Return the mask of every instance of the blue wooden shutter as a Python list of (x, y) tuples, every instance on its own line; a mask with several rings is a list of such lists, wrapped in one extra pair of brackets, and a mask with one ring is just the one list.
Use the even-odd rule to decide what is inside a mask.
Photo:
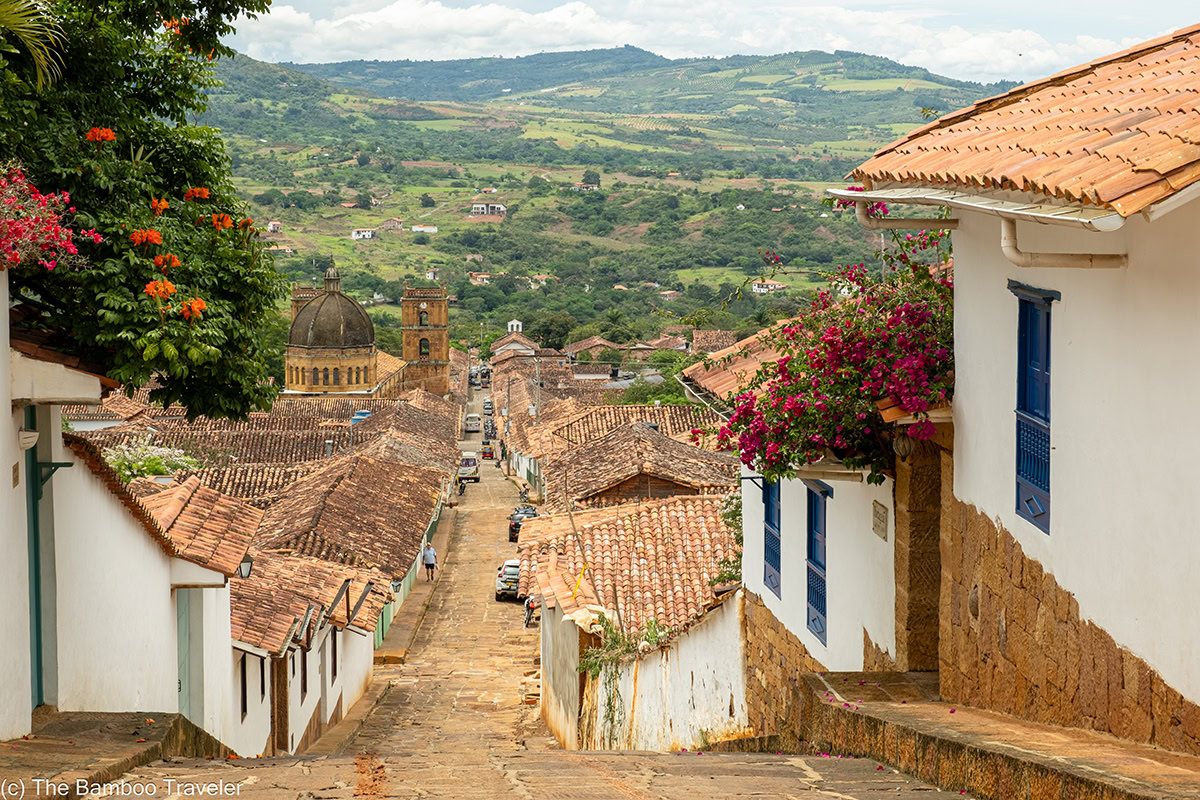
[(781, 482), (768, 483), (764, 478), (763, 489), (764, 515), (764, 583), (777, 597), (781, 597), (780, 489)]
[(1048, 299), (1022, 296), (1018, 292), (1019, 302), (1018, 327), (1018, 392), (1016, 416), (1016, 508), (1019, 515), (1048, 533), (1050, 516), (1050, 304)]
[(822, 643), (826, 643), (827, 584), (826, 579), (826, 493), (809, 487), (807, 493), (807, 627)]

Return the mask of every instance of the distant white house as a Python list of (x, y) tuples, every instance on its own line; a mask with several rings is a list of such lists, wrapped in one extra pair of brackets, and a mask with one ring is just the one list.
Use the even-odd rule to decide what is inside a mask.
[(752, 282), (751, 287), (752, 293), (762, 295), (786, 290), (790, 287), (785, 283), (771, 279), (761, 279), (756, 281)]
[(277, 220), (272, 220), (268, 222), (267, 229), (267, 233), (278, 233), (282, 232), (282, 223)]
[(473, 285), (489, 285), (492, 277), (491, 273), (483, 272), (469, 272), (468, 274), (469, 282)]
[(414, 233), (429, 233), (436, 234), (438, 231), (438, 227), (429, 225), (417, 225), (415, 224), (411, 226), (411, 231)]
[(523, 331), (523, 325), (522, 320), (514, 319), (507, 322), (507, 331), (510, 333), (519, 333)]
[(425, 275), (426, 280), (434, 281), (438, 280), (440, 273), (440, 268), (432, 267), (426, 270)]
[(351, 233), (352, 240), (362, 240), (375, 238), (376, 233), (374, 229), (365, 228), (353, 229)]
[(471, 215), (476, 216), (504, 216), (507, 212), (507, 208), (504, 204), (496, 203), (473, 203), (471, 211)]

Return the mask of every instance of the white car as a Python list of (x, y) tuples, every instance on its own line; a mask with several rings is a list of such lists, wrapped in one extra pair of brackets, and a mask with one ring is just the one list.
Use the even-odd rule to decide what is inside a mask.
[(460, 465), (458, 469), (458, 478), (465, 483), (469, 481), (478, 483), (480, 480), (478, 455), (474, 452), (462, 451), (461, 456)]
[(504, 562), (497, 572), (495, 587), (495, 597), (498, 601), (509, 595), (515, 599), (518, 593), (520, 561), (515, 558)]
[(482, 423), (480, 414), (470, 414), (466, 415), (465, 420), (464, 430), (468, 433), (480, 432)]

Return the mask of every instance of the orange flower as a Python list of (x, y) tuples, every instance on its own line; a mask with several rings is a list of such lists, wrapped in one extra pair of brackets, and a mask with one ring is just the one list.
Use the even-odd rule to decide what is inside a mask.
[(203, 299), (199, 298), (195, 298), (190, 301), (185, 301), (181, 303), (179, 309), (182, 316), (186, 319), (190, 320), (200, 317), (201, 313), (207, 309), (207, 305)]
[(251, 229), (253, 222), (253, 218), (244, 218), (239, 222), (238, 227), (241, 230)]
[(169, 203), (165, 198), (158, 200), (152, 198), (151, 207), (156, 216), (160, 216), (163, 212), (169, 208)]
[(134, 245), (140, 245), (144, 243), (162, 245), (162, 237), (159, 231), (152, 229), (139, 229), (132, 232), (130, 238)]
[(185, 203), (196, 199), (209, 199), (210, 191), (208, 188), (200, 187), (195, 187), (187, 190), (184, 194)]
[(106, 141), (115, 141), (115, 134), (113, 130), (109, 128), (92, 127), (85, 136), (85, 141), (100, 143)]
[(165, 275), (168, 268), (174, 268), (179, 267), (181, 263), (177, 257), (170, 253), (157, 255), (153, 259), (155, 267), (160, 268)]
[(215, 229), (220, 230), (230, 228), (233, 226), (233, 221), (229, 214), (217, 214), (215, 213), (211, 215), (212, 217), (212, 224)]
[(156, 300), (164, 300), (168, 299), (170, 295), (176, 292), (176, 287), (166, 279), (153, 281), (147, 284), (143, 292)]

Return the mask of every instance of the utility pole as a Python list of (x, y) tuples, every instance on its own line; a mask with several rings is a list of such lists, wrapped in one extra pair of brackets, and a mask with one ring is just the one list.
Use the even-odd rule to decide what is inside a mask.
[(540, 357), (535, 357), (535, 405), (534, 403), (535, 411), (534, 424), (537, 425), (540, 421), (540, 403), (541, 389), (540, 366)]

